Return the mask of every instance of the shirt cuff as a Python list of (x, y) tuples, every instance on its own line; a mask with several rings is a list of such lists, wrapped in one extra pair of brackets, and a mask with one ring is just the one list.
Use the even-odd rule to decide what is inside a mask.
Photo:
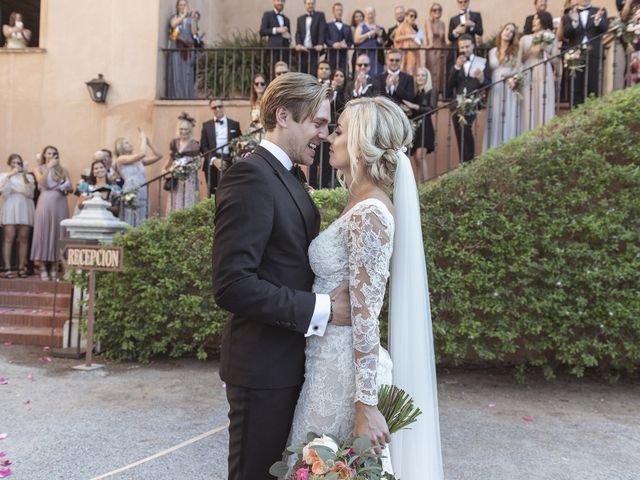
[(329, 319), (331, 311), (331, 303), (330, 296), (326, 294), (316, 294), (316, 301), (313, 313), (309, 327), (305, 336), (306, 337), (313, 336), (311, 335), (323, 336), (325, 332)]
[(276, 28), (278, 27), (273, 27), (272, 31), (272, 35), (276, 35)]

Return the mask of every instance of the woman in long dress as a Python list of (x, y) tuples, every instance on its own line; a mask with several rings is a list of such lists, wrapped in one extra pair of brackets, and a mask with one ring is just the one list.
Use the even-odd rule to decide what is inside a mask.
[(420, 52), (416, 50), (420, 45), (419, 34), (416, 30), (417, 11), (411, 8), (407, 10), (404, 21), (392, 32), (393, 47), (403, 50), (402, 62), (400, 68), (401, 71), (410, 75), (415, 75), (416, 69), (421, 66), (420, 58), (419, 56)]
[(429, 49), (426, 55), (426, 66), (432, 75), (433, 83), (433, 88), (431, 98), (432, 103), (431, 106), (436, 106), (439, 95), (444, 91), (444, 81), (445, 77), (443, 73), (445, 69), (447, 52), (446, 49), (446, 32), (445, 23), (441, 20), (442, 16), (442, 5), (438, 3), (433, 3), (430, 10), (429, 17), (425, 22), (424, 27), (425, 36), (424, 41), (425, 46)]
[(510, 83), (507, 79), (516, 73), (519, 61), (518, 56), (519, 47), (516, 38), (516, 24), (508, 23), (500, 31), (496, 40), (497, 46), (489, 51), (488, 58), (491, 74), (492, 87), (489, 94), (488, 119), (485, 129), (483, 150), (497, 146), (519, 135), (519, 98), (512, 88)]
[(176, 13), (172, 15), (169, 21), (170, 32), (168, 44), (169, 49), (183, 49), (183, 51), (173, 51), (169, 53), (169, 98), (193, 98), (195, 90), (195, 54), (193, 50), (194, 44), (194, 37), (198, 36), (197, 21), (197, 12), (190, 12), (187, 0), (178, 0), (176, 4)]
[[(523, 36), (520, 40), (519, 57), (521, 61), (524, 79), (524, 85), (522, 89), (521, 115), (521, 132), (526, 132), (548, 123), (555, 114), (555, 83), (554, 72), (551, 62), (545, 61), (558, 53), (557, 43), (553, 31), (553, 23), (551, 15), (547, 12), (539, 12), (534, 17), (532, 24), (532, 34)], [(542, 40), (545, 36), (550, 39), (549, 43)]]
[[(167, 212), (190, 208), (199, 201), (199, 188), (198, 173), (200, 169), (200, 144), (193, 137), (193, 129), (196, 122), (188, 113), (184, 112), (178, 118), (178, 125), (177, 129), (178, 137), (171, 140), (170, 145), (171, 154), (163, 168), (163, 173), (172, 172), (172, 188), (167, 203)], [(175, 172), (177, 168), (183, 168), (187, 171), (186, 178), (177, 179)]]
[(382, 73), (384, 65), (384, 59), (379, 57), (379, 49), (383, 44), (384, 29), (375, 23), (376, 17), (376, 10), (372, 7), (365, 8), (365, 21), (359, 24), (354, 33), (354, 44), (356, 48), (353, 56), (357, 58), (360, 55), (365, 54), (369, 57), (371, 69), (370, 74), (374, 77)]
[(34, 216), (34, 222), (33, 239), (31, 251), (31, 259), (39, 270), (41, 280), (57, 280), (59, 267), (58, 263), (59, 255), (57, 243), (64, 235), (64, 229), (59, 223), (68, 217), (67, 195), (73, 190), (68, 171), (60, 165), (59, 152), (55, 146), (46, 146), (41, 153), (40, 160), (41, 164), (33, 171), (40, 190), (37, 205)]
[[(4, 265), (7, 270), (4, 276), (6, 278), (14, 278), (17, 274), (22, 278), (27, 277), (27, 262), (30, 232), (34, 222), (34, 209), (33, 196), (35, 185), (31, 176), (27, 175), (22, 158), (17, 154), (10, 154), (7, 163), (11, 169), (9, 172), (0, 174), (0, 193), (4, 200), (0, 222), (3, 227), (3, 243), (2, 252)], [(18, 267), (17, 272), (12, 270), (11, 259), (11, 254), (14, 242), (17, 238), (18, 244)]]
[(31, 31), (24, 27), (23, 19), (21, 14), (17, 12), (11, 12), (8, 25), (3, 25), (2, 31), (6, 42), (5, 48), (27, 48), (28, 44), (31, 39)]
[[(128, 205), (123, 201), (120, 206), (124, 221), (133, 227), (139, 226), (148, 217), (148, 186), (141, 187), (146, 183), (145, 167), (149, 166), (159, 161), (162, 157), (145, 134), (139, 129), (141, 140), (141, 153), (135, 154), (132, 144), (125, 138), (118, 138), (115, 143), (116, 169), (118, 176), (125, 181), (122, 187), (122, 198), (126, 199), (128, 194), (135, 194), (133, 201)], [(147, 155), (150, 148), (153, 155)]]
[(266, 89), (267, 83), (266, 78), (262, 73), (257, 73), (253, 78), (251, 87), (250, 102), (250, 119), (249, 132), (262, 130), (262, 125), (260, 117), (260, 103), (263, 95)]
[[(436, 174), (435, 161), (434, 156), (429, 157), (427, 156), (435, 150), (435, 132), (431, 115), (424, 115), (431, 110), (432, 80), (429, 70), (423, 67), (417, 69), (415, 77), (415, 95), (411, 102), (403, 100), (404, 109), (412, 120), (418, 117), (413, 144), (411, 152), (412, 156), (413, 172), (416, 179), (419, 183), (423, 183)], [(430, 165), (427, 164), (428, 158), (431, 158)]]
[[(394, 383), (409, 392), (424, 413), (410, 431), (399, 432), (393, 436), (392, 447), (397, 440), (397, 450), (392, 450), (393, 468), (403, 479), (427, 478), (437, 480), (443, 478), (439, 435), (434, 360), (431, 337), (423, 332), (431, 331), (428, 301), (417, 192), (409, 159), (403, 152), (411, 141), (413, 132), (406, 115), (395, 103), (384, 97), (354, 99), (348, 103), (333, 134), (329, 137), (331, 165), (338, 170), (349, 192), (348, 202), (339, 218), (312, 241), (309, 250), (309, 260), (316, 277), (312, 290), (317, 293), (327, 293), (346, 280), (350, 285), (352, 327), (341, 327), (328, 324), (324, 336), (307, 337), (305, 379), (295, 412), (290, 437), (290, 444), (304, 444), (308, 432), (333, 435), (343, 442), (353, 435), (367, 435), (375, 448), (383, 448), (389, 440), (388, 427), (377, 407), (378, 387), (391, 381), (389, 354), (380, 346), (378, 320), (390, 271), (392, 276), (391, 292), (392, 312), (396, 303), (403, 303), (413, 310), (411, 315), (391, 316), (392, 354), (395, 364)], [(393, 338), (404, 339), (402, 331), (416, 331), (414, 343), (405, 343), (402, 349)], [(409, 288), (404, 282), (412, 280), (410, 273), (421, 272), (420, 283)], [(412, 255), (411, 261), (400, 265), (403, 255), (395, 255), (390, 267), (391, 257), (394, 250)], [(388, 197), (395, 178), (394, 205)], [(383, 460), (385, 471), (392, 471), (387, 455)], [(415, 357), (408, 363), (402, 351)], [(408, 375), (413, 379), (407, 383), (402, 379)], [(409, 327), (409, 319), (417, 325)], [(414, 437), (405, 437), (410, 432)]]

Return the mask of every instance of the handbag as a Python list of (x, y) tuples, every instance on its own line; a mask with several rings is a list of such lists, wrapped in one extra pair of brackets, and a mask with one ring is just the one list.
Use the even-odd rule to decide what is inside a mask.
[(174, 176), (170, 174), (165, 177), (163, 188), (163, 189), (170, 192), (176, 189), (178, 184), (178, 180), (177, 179), (173, 177)]

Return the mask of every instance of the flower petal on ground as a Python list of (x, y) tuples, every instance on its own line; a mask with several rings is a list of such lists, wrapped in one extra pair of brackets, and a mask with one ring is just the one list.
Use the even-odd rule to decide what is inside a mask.
[(8, 379), (6, 379), (2, 377), (0, 377), (0, 385), (4, 385), (8, 384)]
[(7, 438), (8, 436), (8, 434), (6, 433), (0, 433), (0, 440), (3, 440)]
[(528, 422), (532, 422), (533, 420), (534, 419), (530, 416), (526, 415), (521, 417), (523, 421)]
[(52, 362), (52, 358), (48, 356), (42, 356), (38, 358), (40, 359), (39, 360), (43, 362), (43, 363), (47, 363)]
[(5, 478), (12, 474), (12, 470), (8, 468), (6, 469), (0, 469), (0, 478)]

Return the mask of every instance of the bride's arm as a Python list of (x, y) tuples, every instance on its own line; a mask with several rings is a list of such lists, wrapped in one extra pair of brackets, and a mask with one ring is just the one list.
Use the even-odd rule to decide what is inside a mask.
[(355, 369), (355, 386), (356, 418), (355, 435), (366, 434), (374, 445), (383, 445), (388, 439), (388, 430), (384, 419), (377, 409), (377, 390), (376, 377), (380, 344), (378, 316), (382, 307), (386, 285), (389, 274), (389, 265), (392, 239), (389, 231), (376, 212), (377, 207), (367, 206), (363, 212), (353, 214), (349, 221), (348, 232), (350, 295)]

